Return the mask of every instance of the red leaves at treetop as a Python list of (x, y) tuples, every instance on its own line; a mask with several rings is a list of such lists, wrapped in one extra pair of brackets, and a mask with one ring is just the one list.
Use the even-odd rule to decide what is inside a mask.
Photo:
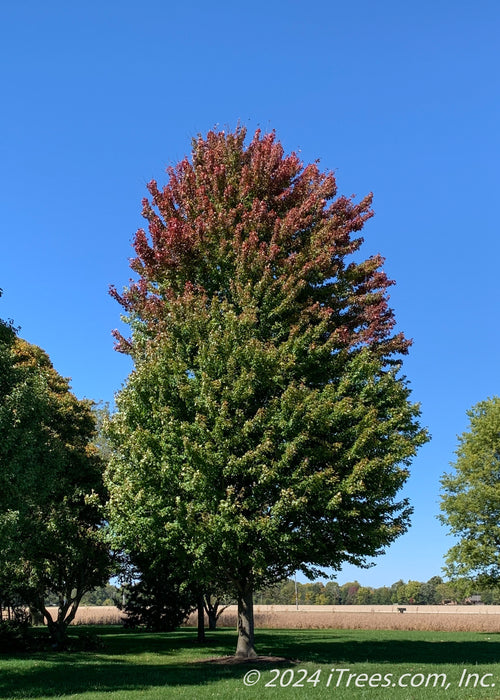
[[(395, 321), (387, 302), (386, 290), (392, 284), (381, 269), (383, 260), (378, 254), (360, 263), (345, 264), (345, 258), (359, 249), (363, 239), (357, 235), (371, 215), (371, 193), (358, 203), (344, 196), (336, 197), (337, 189), (333, 173), (321, 173), (316, 163), (304, 167), (295, 153), (286, 155), (274, 132), (266, 134), (257, 129), (249, 145), (245, 145), (246, 129), (240, 126), (234, 133), (211, 132), (192, 141), (192, 156), (167, 169), (168, 181), (161, 191), (154, 180), (147, 186), (152, 199), (144, 199), (142, 213), (148, 224), (148, 230), (138, 229), (134, 242), (135, 256), (130, 266), (139, 278), (121, 296), (113, 286), (111, 293), (123, 306), (132, 319), (139, 321), (144, 331), (157, 329), (167, 304), (180, 302), (193, 295), (201, 295), (208, 305), (214, 296), (226, 298), (239, 311), (250, 303), (260, 312), (277, 316), (291, 329), (306, 315), (326, 320), (332, 347), (350, 349), (369, 345), (387, 363), (393, 354), (406, 353), (410, 342), (401, 334), (390, 337)], [(119, 350), (133, 354), (134, 344), (115, 331)]]

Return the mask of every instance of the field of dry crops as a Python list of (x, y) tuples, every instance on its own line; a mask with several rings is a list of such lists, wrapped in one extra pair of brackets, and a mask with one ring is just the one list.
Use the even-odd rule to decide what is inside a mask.
[[(404, 613), (399, 612), (397, 606), (299, 606), (298, 610), (293, 606), (256, 606), (254, 611), (256, 628), (307, 629), (363, 629), (461, 631), (500, 632), (500, 606), (407, 606)], [(223, 612), (219, 621), (219, 626), (236, 627), (237, 606), (230, 606)], [(188, 624), (195, 624), (195, 616), (192, 616)]]
[[(374, 629), (500, 632), (500, 606), (407, 606), (404, 613), (398, 612), (397, 606), (299, 606), (298, 610), (293, 606), (264, 606), (256, 605), (254, 611), (256, 628), (296, 629)], [(74, 624), (105, 625), (120, 624), (123, 618), (123, 613), (113, 606), (80, 606)], [(229, 606), (222, 614), (217, 624), (221, 627), (236, 627), (237, 606)], [(188, 621), (188, 625), (196, 625), (196, 616), (192, 615)], [(55, 608), (50, 608), (51, 612), (56, 613)]]
[[(114, 606), (80, 606), (77, 611), (76, 617), (73, 624), (82, 625), (106, 625), (121, 624), (124, 616), (123, 613)], [(54, 619), (57, 615), (57, 608), (48, 607), (48, 609)]]

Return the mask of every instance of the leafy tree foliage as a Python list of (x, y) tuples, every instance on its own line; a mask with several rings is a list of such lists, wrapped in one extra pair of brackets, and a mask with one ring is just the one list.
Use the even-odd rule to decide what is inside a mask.
[[(55, 371), (45, 351), (9, 333), (0, 344), (0, 361), (3, 365), (0, 399), (0, 466), (3, 487), (0, 491), (0, 532), (1, 585), (45, 617), (54, 641), (60, 644), (64, 642), (67, 626), (73, 618), (84, 593), (107, 581), (110, 570), (110, 560), (107, 548), (101, 540), (100, 525), (102, 521), (101, 508), (105, 500), (103, 480), (103, 463), (91, 441), (94, 434), (95, 423), (89, 401), (80, 401), (70, 392), (68, 382)], [(54, 620), (45, 605), (45, 597), (51, 593), (58, 597), (58, 617)]]
[[(12, 380), (13, 366), (11, 352), (11, 348), (15, 340), (16, 332), (11, 321), (5, 321), (0, 318), (0, 396), (4, 396), (9, 390)], [(0, 298), (2, 295), (2, 291), (0, 288)]]
[[(79, 605), (84, 606), (115, 606), (117, 602), (122, 600), (122, 594), (119, 588), (112, 584), (108, 583), (104, 585), (97, 587), (83, 595)], [(48, 595), (44, 603), (48, 606), (58, 606), (58, 596)]]
[(493, 397), (477, 404), (468, 411), (469, 427), (460, 437), (452, 472), (444, 474), (442, 478), (441, 520), (459, 540), (448, 552), (446, 558), (446, 572), (451, 578), (465, 576), (479, 579), (482, 585), (487, 583), (496, 584), (500, 581), (500, 397)]
[(389, 605), (393, 603), (393, 593), (390, 587), (385, 586), (378, 588), (373, 590), (372, 598), (370, 602), (375, 605)]
[(419, 604), (423, 603), (422, 592), (422, 583), (418, 581), (410, 580), (403, 586), (398, 589), (398, 603)]
[(229, 581), (239, 604), (238, 656), (253, 656), (253, 593), (256, 588), (281, 579), (300, 569), (312, 577), (320, 567), (338, 568), (344, 562), (360, 564), (379, 553), (407, 528), (410, 512), (407, 500), (395, 498), (407, 478), (409, 461), (427, 436), (418, 423), (419, 408), (409, 402), (409, 389), (399, 373), (401, 355), (407, 353), (409, 341), (393, 331), (395, 321), (387, 300), (388, 281), (379, 255), (357, 262), (352, 258), (363, 242), (358, 232), (372, 215), (370, 195), (358, 203), (337, 194), (334, 175), (321, 172), (316, 164), (303, 166), (296, 154), (286, 155), (274, 135), (257, 132), (247, 146), (244, 128), (231, 133), (212, 132), (193, 141), (192, 157), (167, 170), (169, 178), (163, 190), (153, 180), (148, 186), (151, 198), (142, 202), (149, 231), (137, 231), (132, 269), (139, 278), (122, 293), (111, 291), (124, 308), (133, 333), (129, 340), (117, 333), (119, 350), (131, 354), (136, 366), (117, 402), (111, 433), (118, 451), (109, 468), (110, 512), (114, 530), (124, 541), (140, 541), (145, 551), (161, 539), (166, 549), (186, 558), (198, 581)]

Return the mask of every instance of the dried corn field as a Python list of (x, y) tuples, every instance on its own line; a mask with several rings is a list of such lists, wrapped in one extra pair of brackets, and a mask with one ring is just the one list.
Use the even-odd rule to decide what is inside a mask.
[[(500, 606), (405, 606), (405, 613), (400, 613), (397, 606), (299, 606), (298, 610), (293, 606), (273, 606), (257, 605), (254, 610), (256, 628), (297, 629), (361, 629), (459, 631), (500, 632)], [(82, 625), (104, 625), (121, 624), (124, 614), (112, 606), (80, 606), (73, 624)], [(218, 622), (218, 627), (236, 627), (237, 606), (229, 606), (222, 614)], [(193, 614), (187, 622), (189, 626), (196, 626), (196, 615)], [(52, 614), (56, 614), (56, 608), (49, 608)]]
[[(77, 611), (76, 617), (73, 624), (80, 625), (108, 625), (121, 624), (123, 620), (124, 614), (114, 606), (80, 606)], [(51, 614), (53, 618), (57, 618), (57, 608), (49, 606), (48, 610)]]
[[(397, 606), (299, 606), (298, 610), (293, 606), (262, 606), (256, 605), (254, 611), (256, 628), (307, 629), (362, 629), (460, 631), (500, 632), (500, 606), (401, 606), (406, 608), (404, 613), (400, 613)], [(237, 606), (230, 606), (224, 611), (219, 619), (218, 625), (222, 627), (236, 627)], [(196, 624), (196, 619), (193, 614), (187, 624)]]

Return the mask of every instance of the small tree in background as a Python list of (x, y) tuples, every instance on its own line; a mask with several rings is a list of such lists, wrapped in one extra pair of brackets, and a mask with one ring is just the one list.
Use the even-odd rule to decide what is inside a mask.
[(196, 607), (197, 596), (186, 584), (186, 576), (179, 576), (175, 569), (175, 561), (173, 567), (166, 561), (152, 561), (140, 554), (128, 559), (126, 568), (122, 574), (123, 581), (127, 581), (123, 589), (125, 599), (117, 602), (118, 607), (126, 613), (125, 624), (129, 627), (136, 627), (141, 626), (153, 631), (170, 631), (179, 626)]
[(129, 340), (117, 334), (119, 349), (131, 355), (136, 367), (119, 397), (112, 427), (117, 453), (112, 458), (108, 474), (112, 528), (123, 537), (147, 542), (152, 536), (185, 553), (199, 582), (217, 579), (228, 582), (238, 601), (238, 656), (254, 656), (253, 590), (285, 578), (298, 569), (313, 577), (321, 566), (337, 569), (345, 562), (362, 565), (407, 529), (410, 512), (407, 500), (395, 498), (408, 476), (408, 463), (427, 436), (418, 423), (419, 407), (409, 402), (409, 390), (398, 369), (410, 343), (400, 334), (393, 334), (395, 320), (387, 302), (388, 281), (379, 255), (355, 263), (363, 239), (357, 234), (372, 215), (370, 195), (358, 203), (336, 194), (335, 178), (314, 164), (303, 166), (296, 154), (286, 155), (274, 135), (257, 132), (247, 146), (244, 128), (231, 133), (212, 132), (193, 141), (192, 157), (168, 169), (168, 184), (161, 190), (153, 180), (148, 187), (152, 199), (142, 204), (149, 231), (137, 231), (132, 269), (139, 278), (122, 293), (111, 291), (124, 308), (133, 333)]
[[(65, 643), (67, 625), (73, 620), (83, 593), (107, 582), (111, 568), (110, 556), (101, 534), (102, 509), (105, 498), (103, 479), (103, 463), (92, 441), (96, 429), (90, 401), (80, 401), (70, 392), (68, 382), (55, 371), (47, 355), (41, 349), (7, 333), (5, 324), (1, 328), (0, 361), (6, 366), (1, 379), (0, 408), (0, 472), (3, 478), (0, 493), (0, 513), (2, 578), (8, 580), (12, 592), (45, 618), (55, 644), (61, 645)], [(48, 594), (57, 595), (58, 612), (55, 620), (45, 606), (45, 599)]]
[(469, 428), (460, 437), (452, 472), (444, 474), (441, 480), (442, 490), (440, 519), (459, 540), (447, 553), (445, 571), (450, 578), (465, 577), (476, 579), (481, 586), (496, 585), (500, 582), (500, 397), (493, 397), (477, 404), (467, 412), (470, 421)]

